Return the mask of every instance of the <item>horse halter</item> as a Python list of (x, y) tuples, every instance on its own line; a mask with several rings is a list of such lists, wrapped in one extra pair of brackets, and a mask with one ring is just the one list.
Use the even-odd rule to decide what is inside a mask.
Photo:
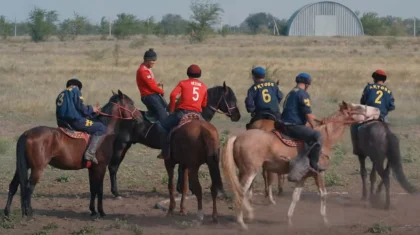
[[(212, 110), (218, 113), (226, 115), (226, 116), (231, 117), (232, 115), (231, 110), (236, 109), (238, 108), (236, 106), (230, 107), (227, 102), (226, 99), (225, 94), (223, 94), (219, 99), (216, 105), (216, 107), (214, 107), (210, 105), (209, 106)], [(219, 111), (219, 106), (222, 100), (223, 100), (228, 110), (228, 112)]]
[[(105, 116), (111, 117), (123, 120), (134, 120), (136, 119), (134, 115), (135, 112), (139, 110), (138, 109), (134, 107), (134, 109), (132, 110), (130, 110), (124, 107), (117, 103), (114, 102), (110, 102), (113, 104), (117, 106), (118, 107), (119, 115), (120, 116), (115, 116), (104, 113), (100, 111), (99, 113), (100, 115)], [(127, 118), (124, 118), (122, 115), (122, 111), (120, 110), (124, 110), (130, 113), (131, 117)]]

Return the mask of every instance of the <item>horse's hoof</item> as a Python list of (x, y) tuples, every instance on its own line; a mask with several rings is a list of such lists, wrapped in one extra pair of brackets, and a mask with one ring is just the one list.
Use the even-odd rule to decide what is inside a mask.
[(198, 211), (197, 214), (197, 218), (200, 220), (198, 221), (203, 221), (204, 219), (204, 215), (202, 211)]
[(271, 204), (276, 205), (276, 202), (272, 199), (269, 200)]
[(97, 212), (96, 211), (92, 211), (90, 215), (91, 216), (96, 216), (97, 214)]
[(173, 212), (172, 211), (168, 211), (166, 215), (167, 217), (171, 217), (173, 214)]
[(5, 208), (4, 213), (7, 218), (10, 214), (10, 211), (7, 209), (6, 210)]
[(119, 195), (114, 195), (114, 199), (121, 200), (123, 198)]
[(105, 217), (106, 215), (106, 213), (102, 212), (98, 213), (100, 214), (100, 217)]
[(187, 212), (185, 210), (181, 210), (180, 213), (180, 215), (185, 216), (187, 215)]
[(293, 227), (293, 223), (290, 217), (288, 220), (288, 225), (291, 227)]
[(218, 224), (219, 222), (217, 217), (213, 216), (213, 221), (212, 221), (214, 224)]

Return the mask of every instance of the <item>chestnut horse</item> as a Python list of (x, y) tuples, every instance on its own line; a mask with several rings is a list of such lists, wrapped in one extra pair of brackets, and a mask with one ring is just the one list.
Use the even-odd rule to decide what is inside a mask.
[[(263, 166), (270, 172), (274, 172), (278, 174), (289, 174), (289, 180), (291, 180), (291, 173), (289, 165), (290, 160), (295, 158), (302, 150), (297, 147), (291, 147), (283, 143), (276, 134), (272, 132), (268, 132), (258, 129), (253, 129), (245, 132), (240, 135), (230, 137), (224, 149), (224, 153), (222, 157), (222, 165), (225, 178), (229, 183), (235, 197), (234, 202), (237, 212), (237, 221), (244, 229), (248, 229), (243, 220), (243, 207), (248, 212), (248, 216), (252, 221), (253, 217), (253, 210), (248, 200), (248, 190), (259, 169)], [(323, 120), (324, 124), (314, 127), (321, 132), (323, 140), (322, 151), (320, 158), (319, 163), (327, 168), (328, 164), (331, 159), (331, 149), (342, 137), (345, 129), (349, 124), (367, 120), (367, 115), (379, 115), (379, 109), (373, 107), (353, 104), (348, 104), (343, 101), (339, 106), (340, 108), (336, 113)], [(299, 178), (293, 193), (293, 199), (288, 212), (289, 223), (291, 226), (291, 218), (305, 181), (308, 177), (313, 177), (321, 194), (321, 213), (325, 223), (328, 223), (326, 212), (326, 189), (324, 183), (324, 171), (318, 174), (311, 171), (307, 171)], [(239, 180), (235, 170), (235, 164), (239, 169)], [(308, 157), (304, 156), (303, 158), (309, 163)]]
[[(113, 156), (108, 166), (111, 184), (111, 191), (115, 198), (121, 198), (120, 194), (118, 190), (117, 179), (117, 173), (120, 165), (130, 147), (134, 144), (139, 143), (154, 149), (161, 149), (160, 143), (160, 135), (154, 122), (147, 119), (145, 112), (142, 111), (144, 119), (142, 123), (130, 122), (125, 122), (123, 127), (121, 127), (114, 143)], [(207, 106), (203, 109), (202, 116), (206, 121), (210, 122), (216, 112), (223, 114), (230, 118), (232, 122), (237, 122), (240, 118), (240, 112), (237, 106), (237, 100), (235, 94), (232, 89), (223, 82), (223, 86), (216, 86), (208, 89), (208, 99)], [(181, 173), (179, 173), (177, 188), (181, 191), (178, 186), (182, 180)]]
[(190, 188), (197, 199), (198, 207), (197, 216), (201, 222), (204, 217), (202, 210), (202, 189), (199, 181), (198, 174), (199, 169), (202, 164), (207, 164), (212, 182), (211, 188), (211, 192), (213, 203), (213, 221), (217, 222), (217, 214), (216, 199), (218, 192), (224, 192), (219, 166), (219, 155), (220, 149), (218, 132), (215, 126), (208, 122), (201, 119), (199, 115), (195, 114), (186, 114), (182, 119), (179, 125), (171, 131), (170, 138), (170, 158), (165, 161), (165, 166), (169, 177), (168, 187), (170, 198), (170, 203), (167, 215), (171, 215), (176, 205), (174, 193), (175, 193), (174, 180), (174, 168), (177, 163), (181, 167), (183, 174), (183, 180), (181, 183), (182, 192), (181, 205), (181, 214), (186, 214), (185, 207), (185, 199), (187, 191), (187, 180), (189, 180)]
[[(83, 155), (86, 149), (89, 137), (86, 133), (80, 132), (72, 132), (72, 130), (43, 126), (38, 126), (25, 131), (18, 139), (16, 150), (16, 170), (13, 179), (10, 184), (7, 203), (4, 212), (7, 217), (10, 213), (10, 207), (14, 196), (20, 184), (21, 188), (21, 197), (22, 217), (27, 216), (32, 216), (32, 212), (31, 197), (35, 187), (47, 165), (64, 170), (77, 170), (88, 168), (89, 173), (90, 191), (91, 195), (89, 208), (92, 216), (97, 214), (95, 207), (95, 200), (98, 196), (98, 201), (97, 205), (100, 216), (106, 216), (103, 207), (103, 181), (107, 166), (112, 155), (112, 144), (115, 138), (114, 131), (118, 129), (119, 124), (125, 120), (136, 120), (140, 121), (141, 114), (136, 108), (133, 101), (129, 97), (118, 90), (118, 94), (113, 94), (108, 103), (104, 106), (96, 119), (107, 126), (107, 131), (106, 136), (100, 145), (97, 152), (98, 164), (91, 164), (83, 160)], [(28, 180), (28, 169), (32, 169), (30, 175)]]

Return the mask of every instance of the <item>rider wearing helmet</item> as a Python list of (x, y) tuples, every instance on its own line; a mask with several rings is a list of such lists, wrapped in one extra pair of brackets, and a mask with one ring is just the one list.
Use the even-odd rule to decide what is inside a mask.
[[(192, 112), (201, 114), (202, 110), (207, 104), (207, 86), (201, 81), (197, 79), (201, 77), (201, 68), (197, 65), (193, 64), (187, 68), (187, 74), (189, 78), (181, 81), (178, 84), (173, 90), (170, 95), (170, 100), (169, 111), (172, 113), (160, 123), (157, 123), (159, 127), (161, 134), (162, 151), (157, 157), (163, 159), (168, 159), (168, 152), (169, 144), (167, 136), (171, 129), (178, 125), (182, 117), (187, 114)], [(178, 104), (176, 104), (176, 97), (181, 93)]]
[[(372, 73), (372, 77), (374, 82), (373, 84), (369, 83), (365, 86), (360, 100), (360, 104), (379, 108), (380, 112), (379, 120), (388, 123), (388, 117), (387, 119), (388, 112), (395, 110), (395, 100), (393, 96), (392, 91), (384, 85), (387, 78), (386, 73), (382, 70), (379, 69)], [(353, 153), (358, 155), (357, 146), (357, 138), (356, 134), (360, 124), (354, 123), (356, 124), (351, 125), (351, 134), (353, 146)]]
[(168, 116), (167, 111), (167, 106), (166, 102), (163, 97), (165, 91), (159, 87), (163, 83), (156, 83), (156, 81), (152, 69), (157, 59), (157, 55), (155, 51), (151, 48), (144, 53), (144, 61), (139, 67), (137, 71), (136, 79), (137, 85), (141, 95), (141, 100), (147, 108), (149, 112), (161, 122), (163, 120)]
[(96, 153), (99, 144), (105, 136), (107, 129), (103, 123), (91, 120), (99, 112), (99, 108), (88, 105), (87, 106), (83, 104), (83, 97), (81, 93), (82, 84), (77, 78), (69, 79), (66, 84), (66, 89), (59, 94), (56, 100), (56, 117), (58, 126), (66, 128), (66, 123), (75, 130), (85, 132), (93, 136), (92, 137), (85, 154), (85, 158), (87, 161), (91, 161), (97, 164)]
[(252, 118), (247, 126), (260, 119), (267, 119), (276, 120), (281, 118), (280, 110), (278, 106), (284, 96), (278, 87), (274, 82), (269, 80), (265, 80), (266, 74), (264, 68), (260, 67), (256, 67), (252, 69), (252, 76), (254, 83), (249, 89), (245, 101), (246, 108), (248, 113), (251, 113)]
[[(310, 160), (310, 166), (316, 171), (318, 172), (326, 170), (318, 166), (318, 161), (320, 156), (322, 145), (322, 136), (320, 132), (313, 129), (314, 127), (313, 121), (323, 122), (316, 118), (314, 114), (312, 114), (310, 98), (307, 90), (311, 84), (311, 76), (306, 73), (300, 73), (296, 78), (296, 87), (292, 89), (286, 97), (284, 102), (281, 120), (283, 122), (286, 133), (290, 137), (303, 140), (311, 149), (308, 155)], [(307, 121), (312, 128), (306, 126)]]

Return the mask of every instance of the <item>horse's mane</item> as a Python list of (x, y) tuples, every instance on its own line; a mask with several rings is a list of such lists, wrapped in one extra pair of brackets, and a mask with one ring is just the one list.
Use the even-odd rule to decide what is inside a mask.
[(344, 117), (343, 112), (340, 110), (337, 111), (331, 115), (327, 117), (324, 119), (326, 122), (324, 124), (320, 125), (314, 127), (314, 129), (321, 131), (323, 131), (325, 128), (325, 130), (328, 134), (328, 128), (327, 128), (329, 124), (331, 124), (330, 120), (336, 120), (337, 117)]

